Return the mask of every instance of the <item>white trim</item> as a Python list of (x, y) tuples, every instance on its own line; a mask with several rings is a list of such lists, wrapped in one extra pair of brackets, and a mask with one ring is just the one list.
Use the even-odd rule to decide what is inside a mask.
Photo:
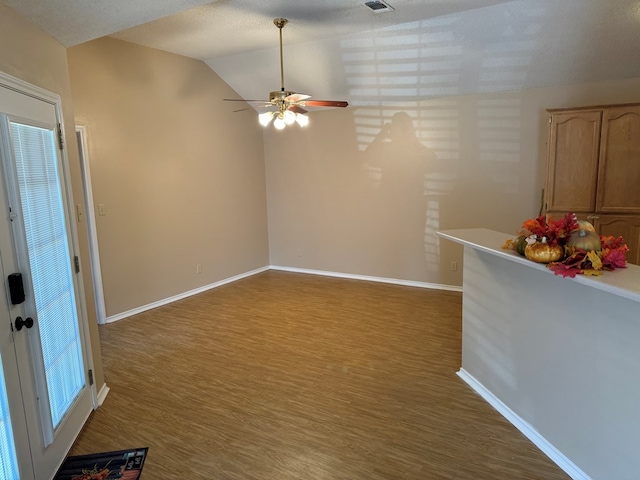
[[(57, 94), (44, 89), (35, 85), (29, 83), (0, 71), (0, 84), (19, 93), (28, 95), (43, 101), (55, 105), (58, 109), (60, 106), (60, 96)], [(61, 119), (61, 107), (58, 113)]]
[(492, 393), (464, 369), (462, 367), (456, 374), (513, 425), (558, 466), (574, 480), (593, 480), (589, 476), (578, 467), (531, 426)]
[(220, 281), (164, 299), (114, 315), (107, 317), (104, 323), (111, 323), (148, 310), (159, 307), (214, 288), (260, 273), (269, 270), (268, 265), (248, 272), (224, 279)]
[[(65, 126), (61, 101), (61, 97), (56, 95), (57, 99), (55, 103), (56, 115), (58, 120), (63, 147), (60, 153), (62, 157), (62, 173), (64, 192), (66, 196), (68, 222), (73, 250), (72, 254), (81, 260), (80, 246), (78, 234), (78, 227), (75, 215), (75, 202), (71, 178), (71, 171), (68, 154), (69, 148), (69, 140), (65, 134)], [(85, 357), (85, 381), (89, 381), (88, 374), (89, 370), (95, 371), (86, 298), (86, 293), (84, 288), (83, 271), (82, 267), (72, 276), (76, 283), (77, 293), (76, 303), (79, 307), (79, 324), (80, 332), (84, 337), (83, 346)], [(88, 383), (92, 406), (94, 410), (97, 403), (97, 385)], [(78, 433), (87, 421), (85, 417)]]
[(110, 389), (105, 382), (97, 395), (97, 408), (101, 407), (110, 391)]
[(269, 269), (280, 271), (318, 275), (347, 279), (362, 280), (366, 281), (391, 284), (428, 289), (441, 290), (456, 292), (462, 292), (462, 287), (458, 286), (447, 285), (397, 279), (382, 277), (378, 277), (327, 271), (278, 266), (271, 265)]
[(268, 270), (285, 271), (295, 273), (309, 274), (349, 279), (361, 280), (374, 282), (391, 284), (429, 289), (450, 291), (455, 292), (462, 292), (462, 287), (447, 285), (403, 280), (380, 277), (367, 276), (298, 268), (278, 266), (271, 265), (263, 267), (241, 274), (186, 292), (114, 315), (110, 316), (105, 319), (105, 323), (111, 323), (141, 313), (145, 311), (165, 305), (203, 292)]
[(101, 268), (94, 204), (90, 171), (90, 163), (88, 157), (88, 151), (86, 143), (86, 127), (81, 125), (76, 125), (76, 133), (79, 138), (78, 145), (85, 200), (85, 205), (84, 205), (89, 244), (90, 259), (96, 307), (97, 321), (98, 324), (104, 324), (106, 317), (106, 310), (104, 298)]

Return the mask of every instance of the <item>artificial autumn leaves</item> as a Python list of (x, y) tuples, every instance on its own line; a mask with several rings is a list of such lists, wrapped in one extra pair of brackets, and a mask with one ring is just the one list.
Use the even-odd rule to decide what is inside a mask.
[(592, 250), (588, 251), (575, 247), (567, 247), (567, 253), (565, 257), (562, 261), (550, 264), (549, 267), (556, 275), (561, 275), (564, 277), (574, 277), (578, 274), (593, 275), (601, 275), (603, 270), (612, 270), (626, 267), (626, 252), (629, 250), (622, 237), (605, 236), (601, 236), (601, 251), (596, 251)]
[[(558, 220), (541, 216), (527, 220), (523, 224), (519, 239), (525, 238), (530, 245), (543, 241), (551, 247), (561, 246), (564, 250), (564, 255), (561, 260), (548, 263), (548, 267), (557, 275), (565, 277), (574, 277), (578, 274), (591, 275), (601, 275), (603, 271), (626, 267), (626, 252), (629, 250), (622, 237), (600, 236), (600, 241), (592, 244), (583, 241), (586, 234), (581, 229), (592, 227), (588, 222), (578, 222), (574, 214), (570, 213)], [(502, 247), (515, 249), (516, 242), (510, 240)], [(588, 236), (594, 236), (590, 232)]]
[(572, 232), (579, 229), (579, 225), (574, 214), (567, 214), (562, 219), (555, 221), (551, 216), (548, 219), (541, 215), (534, 219), (530, 219), (523, 222), (520, 234), (529, 238), (534, 235), (536, 241), (546, 237), (546, 242), (551, 246), (559, 245), (566, 246)]

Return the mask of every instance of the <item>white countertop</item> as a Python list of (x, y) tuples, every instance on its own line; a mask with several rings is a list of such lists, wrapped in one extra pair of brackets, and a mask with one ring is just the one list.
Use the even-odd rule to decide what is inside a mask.
[[(437, 232), (438, 236), (469, 247), (542, 271), (546, 271), (550, 276), (555, 274), (544, 265), (530, 261), (513, 250), (501, 248), (508, 239), (515, 239), (516, 235), (480, 228), (469, 229), (448, 230)], [(601, 276), (592, 276), (578, 275), (574, 278), (563, 278), (567, 281), (573, 281), (623, 297), (640, 303), (640, 266), (628, 264), (627, 268), (617, 269), (613, 271), (604, 271)], [(640, 316), (640, 309), (638, 315)]]

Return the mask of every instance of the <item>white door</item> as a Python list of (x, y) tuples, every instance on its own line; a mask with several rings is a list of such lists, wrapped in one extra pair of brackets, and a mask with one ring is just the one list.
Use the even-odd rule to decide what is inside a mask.
[[(32, 460), (29, 449), (27, 426), (24, 414), (24, 409), (17, 362), (13, 336), (10, 310), (8, 306), (10, 302), (7, 289), (3, 287), (0, 291), (0, 458), (0, 480), (12, 480), (16, 479), (29, 480), (34, 479)], [(7, 279), (4, 267), (5, 262), (4, 255), (13, 255), (10, 239), (3, 223), (0, 229), (0, 274), (3, 280)], [(5, 199), (3, 194), (0, 198), (0, 208), (5, 211)]]
[[(2, 465), (16, 463), (12, 470), (0, 471), (0, 479), (45, 480), (53, 477), (91, 411), (93, 405), (89, 386), (87, 354), (84, 342), (80, 282), (75, 266), (75, 236), (70, 219), (66, 172), (57, 134), (58, 122), (56, 104), (0, 85), (0, 155), (2, 161), (0, 188), (0, 255), (4, 285), (0, 339), (3, 379), (0, 383), (0, 405), (6, 404), (5, 428), (0, 430), (0, 455)], [(8, 276), (17, 273), (21, 275), (24, 294), (23, 302), (18, 288), (10, 289)]]

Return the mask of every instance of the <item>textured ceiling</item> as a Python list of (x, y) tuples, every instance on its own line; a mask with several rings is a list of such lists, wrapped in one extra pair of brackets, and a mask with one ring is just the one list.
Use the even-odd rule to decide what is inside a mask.
[(376, 14), (363, 4), (365, 0), (318, 0), (314, 1), (288, 0), (230, 0), (211, 3), (114, 34), (116, 38), (157, 48), (204, 60), (262, 49), (278, 43), (277, 29), (273, 24), (273, 18), (284, 17), (290, 21), (284, 33), (288, 45), (315, 40), (329, 39), (364, 31), (391, 26), (421, 18), (429, 18), (506, 2), (511, 0), (398, 0), (388, 3), (397, 7), (393, 12)]
[(273, 24), (273, 17), (287, 17), (291, 22), (283, 29), (285, 82), (286, 89), (310, 94), (319, 99), (347, 100), (352, 105), (376, 105), (417, 101), (427, 98), (636, 77), (640, 77), (640, 0), (387, 0), (395, 11), (376, 15), (363, 5), (364, 0), (220, 0), (210, 3), (193, 0), (111, 0), (104, 2), (85, 0), (4, 0), (5, 4), (38, 25), (67, 47), (107, 35), (123, 40), (203, 60), (244, 98), (265, 99), (270, 91), (280, 89), (278, 30)]
[(86, 0), (4, 0), (4, 4), (30, 20), (55, 38), (64, 45), (68, 47), (117, 32), (129, 28), (208, 3), (201, 0), (108, 0), (104, 1)]

